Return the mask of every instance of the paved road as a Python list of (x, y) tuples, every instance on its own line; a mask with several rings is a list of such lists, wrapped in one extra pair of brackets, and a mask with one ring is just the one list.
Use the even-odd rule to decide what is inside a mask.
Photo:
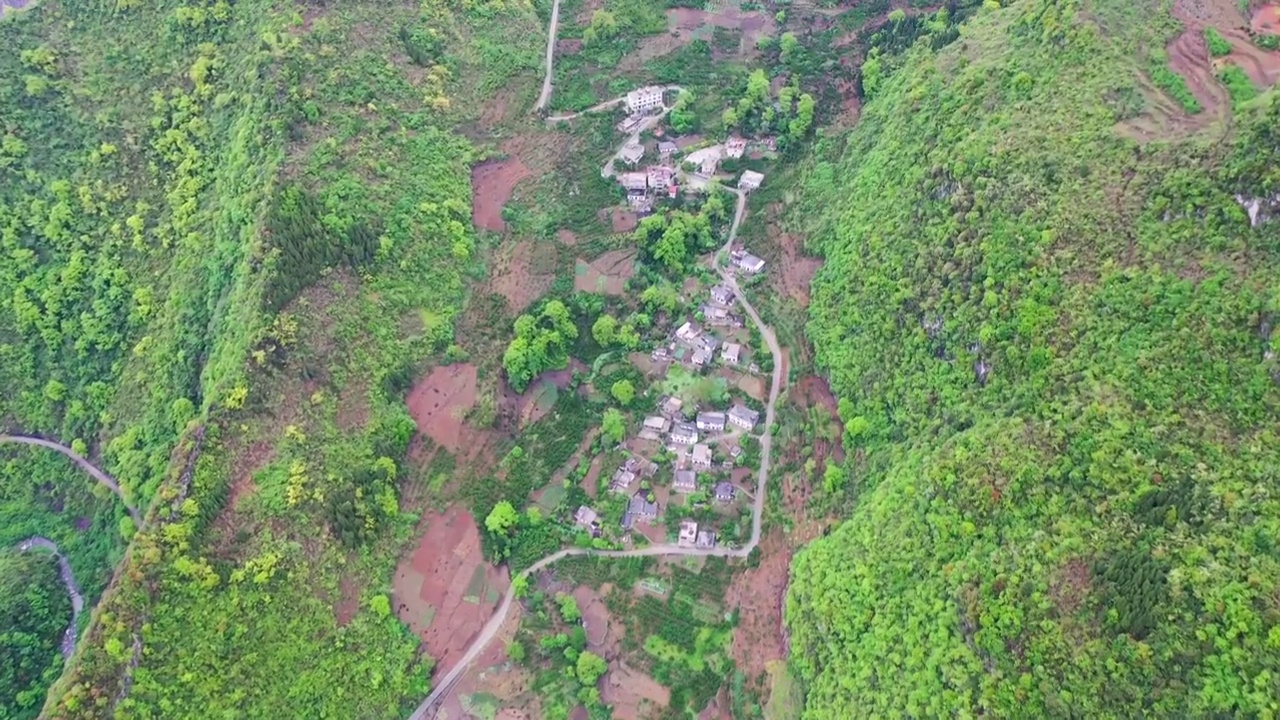
[(67, 559), (60, 551), (56, 543), (46, 538), (36, 536), (23, 541), (17, 547), (23, 553), (35, 548), (51, 551), (59, 563), (61, 579), (71, 600), (73, 613), (71, 620), (64, 634), (61, 649), (64, 659), (70, 659), (74, 652), (77, 639), (77, 628), (78, 618), (84, 607), (84, 601), (74, 575)]
[(544, 108), (549, 101), (552, 90), (552, 78), (555, 46), (557, 41), (558, 23), (560, 8), (560, 0), (554, 0), (549, 24), (547, 45), (545, 56), (545, 71), (544, 80), (540, 95), (535, 108), (535, 112)]
[[(442, 700), (495, 636), (508, 616), (514, 603), (515, 580), (539, 571), (564, 558), (585, 555), (604, 557), (702, 556), (746, 558), (758, 544), (762, 533), (762, 519), (771, 459), (772, 429), (775, 419), (775, 408), (783, 380), (783, 362), (782, 351), (775, 335), (740, 291), (734, 277), (723, 268), (716, 266), (717, 270), (725, 283), (734, 289), (739, 302), (758, 329), (773, 358), (773, 371), (761, 443), (761, 458), (754, 499), (751, 539), (743, 547), (705, 549), (685, 548), (669, 544), (660, 544), (626, 551), (573, 548), (564, 549), (540, 560), (516, 575), (495, 612), (462, 657), (436, 684), (435, 688), (410, 716), (412, 720), (424, 720), (435, 715), (437, 703)], [(739, 191), (731, 190), (738, 198), (728, 238), (722, 249), (727, 251), (733, 244), (746, 208), (746, 195)]]
[(142, 518), (137, 509), (128, 502), (121, 490), (116, 480), (96, 467), (86, 459), (71, 449), (56, 442), (39, 437), (19, 435), (0, 435), (0, 444), (7, 443), (16, 443), (44, 447), (58, 452), (69, 458), (101, 484), (107, 487), (118, 497), (129, 513), (136, 527), (140, 529), (142, 525)]

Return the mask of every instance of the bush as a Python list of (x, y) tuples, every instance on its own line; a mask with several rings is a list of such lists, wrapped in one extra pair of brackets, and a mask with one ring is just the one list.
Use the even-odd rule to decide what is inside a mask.
[(1239, 66), (1227, 64), (1220, 72), (1218, 76), (1231, 97), (1233, 105), (1238, 106), (1255, 98), (1258, 93), (1257, 89), (1244, 71)]
[(1208, 46), (1209, 52), (1212, 57), (1223, 57), (1230, 54), (1232, 50), (1231, 44), (1213, 27), (1206, 27), (1203, 32), (1204, 37)]

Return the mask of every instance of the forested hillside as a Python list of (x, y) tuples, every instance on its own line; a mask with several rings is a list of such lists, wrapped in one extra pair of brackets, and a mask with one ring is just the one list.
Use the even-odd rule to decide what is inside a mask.
[[(0, 271), (0, 430), (48, 436), (75, 448), (115, 476), (134, 505), (149, 509), (147, 527), (137, 532), (120, 506), (58, 457), (5, 448), (0, 473), (0, 541), (40, 533), (63, 544), (93, 603), (116, 567), (115, 580), (45, 711), (51, 717), (390, 717), (423, 694), (431, 659), (417, 655), (417, 640), (391, 614), (385, 585), (416, 516), (401, 509), (397, 492), (413, 427), (401, 397), (416, 368), (445, 352), (465, 294), (464, 278), (478, 273), (468, 174), (477, 152), (454, 128), (478, 111), (477, 100), (537, 65), (542, 41), (533, 8), (522, 2), (310, 4), (177, 0), (155, 3), (56, 0), (9, 15), (0, 24)], [(43, 702), (44, 675), (29, 696)]]
[(857, 128), (820, 148), (800, 192), (812, 247), (827, 259), (814, 283), (809, 332), (840, 401), (851, 470), (850, 519), (796, 557), (787, 610), (793, 661), (807, 693), (805, 718), (888, 717), (1272, 717), (1280, 710), (1280, 502), (1276, 495), (1280, 418), (1280, 222), (1269, 218), (1280, 183), (1280, 108), (1269, 94), (1235, 107), (1232, 122), (1135, 141), (1122, 125), (1162, 102), (1138, 72), (1178, 29), (1159, 2), (1024, 0), (1001, 10), (988, 7), (942, 50), (919, 44), (878, 83)]

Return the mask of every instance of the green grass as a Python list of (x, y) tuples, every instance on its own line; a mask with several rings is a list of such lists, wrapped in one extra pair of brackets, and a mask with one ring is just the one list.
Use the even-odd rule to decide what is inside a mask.
[(1192, 93), (1184, 78), (1169, 67), (1167, 55), (1161, 50), (1156, 50), (1151, 53), (1148, 70), (1153, 82), (1182, 106), (1188, 114), (1198, 114), (1204, 109)]

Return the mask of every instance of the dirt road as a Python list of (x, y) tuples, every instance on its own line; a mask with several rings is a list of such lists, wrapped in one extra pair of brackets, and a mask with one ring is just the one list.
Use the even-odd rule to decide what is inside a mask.
[(56, 442), (37, 437), (18, 435), (0, 435), (0, 444), (7, 443), (14, 443), (38, 446), (54, 450), (69, 458), (101, 484), (107, 487), (119, 498), (126, 508), (134, 522), (136, 528), (142, 528), (142, 518), (137, 509), (128, 502), (115, 479), (100, 470), (83, 457), (71, 449)]
[(26, 552), (36, 548), (51, 551), (59, 563), (61, 579), (71, 600), (73, 613), (67, 629), (64, 633), (61, 649), (64, 659), (70, 659), (75, 649), (77, 638), (76, 632), (79, 614), (83, 611), (84, 601), (69, 563), (55, 542), (46, 538), (36, 536), (23, 541), (18, 546), (19, 551)]
[[(746, 558), (758, 544), (762, 533), (762, 517), (771, 460), (772, 436), (776, 405), (782, 384), (783, 359), (781, 348), (774, 333), (761, 319), (759, 315), (742, 293), (732, 275), (723, 268), (715, 266), (724, 282), (734, 289), (736, 297), (765, 340), (773, 359), (773, 370), (763, 432), (761, 436), (761, 458), (753, 506), (752, 534), (748, 543), (738, 548), (717, 548), (707, 549), (683, 548), (668, 543), (627, 551), (568, 548), (547, 556), (515, 576), (501, 603), (461, 659), (440, 679), (431, 693), (410, 716), (412, 720), (425, 720), (436, 715), (437, 706), (499, 631), (515, 601), (514, 590), (517, 578), (526, 577), (545, 568), (566, 557), (586, 555), (602, 557), (704, 556)], [(746, 208), (746, 194), (731, 189), (738, 197), (729, 235), (723, 250), (727, 251), (733, 244)]]
[(539, 98), (534, 109), (536, 112), (544, 108), (549, 101), (552, 89), (552, 78), (554, 59), (554, 53), (557, 40), (559, 14), (560, 10), (560, 0), (554, 0), (548, 31), (548, 37), (545, 58), (545, 71), (544, 80)]

